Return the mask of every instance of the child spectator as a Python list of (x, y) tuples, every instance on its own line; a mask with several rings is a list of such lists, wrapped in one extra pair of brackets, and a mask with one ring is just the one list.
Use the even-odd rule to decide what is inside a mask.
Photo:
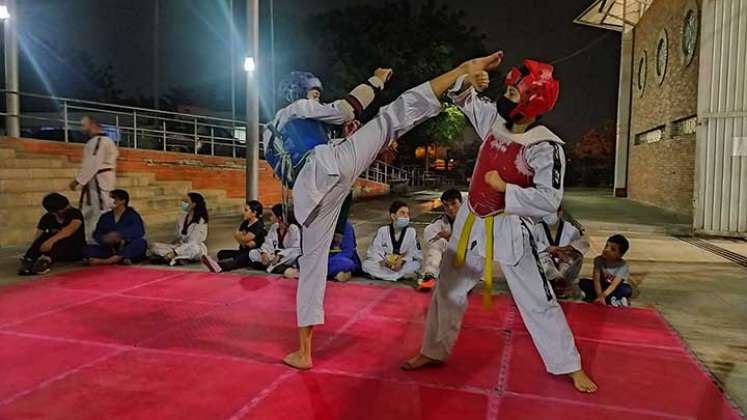
[(298, 277), (297, 261), (301, 254), (301, 246), (300, 229), (294, 220), (292, 209), (286, 209), (281, 203), (272, 207), (272, 224), (262, 246), (249, 252), (249, 257), (253, 268), (266, 271), (275, 274), (282, 274), (286, 277), (293, 278)]
[(367, 258), (363, 263), (363, 270), (377, 280), (397, 281), (404, 278), (416, 279), (421, 263), (422, 255), (415, 228), (410, 226), (409, 209), (408, 205), (401, 201), (395, 201), (389, 208), (391, 223), (379, 229), (367, 253)]
[(80, 260), (82, 256), (82, 251), (85, 245), (85, 232), (83, 215), (79, 210), (71, 207), (68, 198), (55, 192), (43, 197), (42, 206), (48, 212), (38, 221), (36, 237), (31, 246), (23, 257), (19, 275), (27, 275), (44, 274), (50, 271), (52, 263), (58, 261), (64, 261), (71, 262)]
[(357, 243), (353, 226), (349, 221), (345, 221), (344, 234), (339, 249), (335, 249), (334, 242), (328, 260), (328, 278), (340, 282), (346, 282), (350, 280), (353, 275), (361, 271), (362, 265), (361, 261), (357, 252)]
[(435, 220), (425, 228), (424, 235), (427, 249), (424, 256), (423, 273), (423, 278), (419, 280), (417, 290), (425, 292), (431, 291), (435, 284), (435, 281), (439, 274), (442, 257), (446, 250), (451, 234), (454, 221), (459, 210), (462, 204), (462, 196), (461, 192), (455, 189), (451, 189), (444, 192), (441, 196), (441, 201), (444, 214)]
[(130, 196), (125, 190), (115, 189), (110, 194), (114, 204), (112, 210), (102, 214), (99, 219), (93, 234), (96, 245), (90, 245), (85, 248), (83, 253), (89, 265), (110, 265), (119, 264), (128, 265), (143, 260), (146, 255), (147, 244), (144, 238), (145, 232), (144, 222), (138, 212), (129, 205)]
[(615, 307), (629, 307), (629, 299), (632, 294), (632, 289), (629, 283), (630, 279), (629, 267), (626, 261), (622, 258), (629, 249), (629, 241), (622, 235), (616, 234), (609, 238), (601, 255), (594, 258), (594, 266), (593, 279), (583, 279), (579, 281), (579, 286), (584, 293), (586, 301), (604, 305), (609, 304)]
[(176, 239), (170, 243), (154, 243), (150, 244), (151, 261), (156, 262), (165, 262), (172, 266), (184, 262), (199, 261), (207, 252), (206, 241), (208, 233), (208, 213), (206, 203), (202, 195), (191, 191), (180, 204), (181, 215), (177, 218), (176, 229)]
[(583, 227), (564, 218), (564, 212), (561, 206), (556, 214), (551, 214), (535, 225), (533, 233), (546, 276), (551, 283), (557, 297), (562, 298), (567, 296), (569, 286), (577, 280), (582, 267), (584, 255), (588, 252), (590, 246), (589, 242), (583, 234)]
[(220, 250), (217, 255), (218, 261), (213, 260), (207, 254), (202, 257), (202, 262), (210, 271), (215, 272), (231, 271), (240, 268), (244, 268), (249, 266), (251, 262), (249, 255), (251, 250), (260, 248), (263, 244), (267, 233), (262, 219), (263, 207), (261, 203), (256, 200), (248, 201), (243, 210), (243, 221), (237, 230), (234, 234), (234, 238), (239, 246), (238, 250)]

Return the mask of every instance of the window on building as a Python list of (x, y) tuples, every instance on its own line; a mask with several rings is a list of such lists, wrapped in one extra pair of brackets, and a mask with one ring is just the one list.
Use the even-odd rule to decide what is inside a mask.
[(673, 137), (682, 136), (693, 134), (697, 131), (697, 116), (692, 116), (672, 122), (671, 132)]
[(664, 133), (664, 126), (661, 126), (654, 129), (641, 133), (637, 134), (635, 137), (635, 144), (637, 145), (641, 144), (645, 144), (657, 142), (663, 139)]

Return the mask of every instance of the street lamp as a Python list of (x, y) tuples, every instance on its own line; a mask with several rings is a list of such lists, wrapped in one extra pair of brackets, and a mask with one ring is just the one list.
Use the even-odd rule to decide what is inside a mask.
[(0, 18), (3, 22), (4, 38), (5, 79), (6, 99), (6, 135), (10, 137), (20, 137), (20, 123), (19, 119), (20, 109), (20, 103), (18, 93), (19, 88), (18, 65), (18, 50), (17, 27), (18, 23), (16, 5), (16, 0), (6, 0), (4, 5), (0, 5)]
[(249, 73), (250, 76), (253, 76), (253, 72), (255, 71), (256, 67), (256, 65), (253, 57), (246, 57), (244, 61), (244, 70)]
[(6, 20), (10, 18), (10, 14), (6, 5), (0, 5), (0, 20)]
[(246, 87), (246, 118), (247, 124), (245, 145), (246, 149), (246, 200), (255, 200), (259, 198), (259, 143), (260, 139), (259, 124), (259, 101), (257, 80), (254, 76), (259, 60), (259, 0), (247, 0), (247, 23), (246, 28), (247, 46), (243, 69), (247, 72)]

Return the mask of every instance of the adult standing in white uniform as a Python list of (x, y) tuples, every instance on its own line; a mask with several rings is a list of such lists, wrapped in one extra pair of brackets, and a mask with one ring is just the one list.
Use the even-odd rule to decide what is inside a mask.
[(80, 185), (81, 191), (79, 207), (84, 217), (86, 234), (86, 239), (89, 243), (93, 242), (92, 236), (99, 218), (102, 213), (110, 210), (113, 206), (113, 201), (109, 193), (115, 189), (116, 181), (116, 164), (119, 153), (116, 145), (113, 140), (104, 134), (101, 125), (92, 116), (86, 116), (81, 119), (82, 131), (90, 138), (84, 147), (81, 166), (78, 174), (70, 183), (70, 190), (76, 190)]
[[(302, 256), (300, 260), (300, 274), (297, 293), (297, 319), (299, 330), (299, 349), (285, 357), (284, 362), (290, 366), (300, 369), (312, 368), (311, 343), (313, 327), (324, 323), (323, 301), (325, 292), (329, 249), (342, 205), (354, 182), (372, 163), (380, 151), (390, 140), (400, 137), (420, 123), (439, 114), (441, 110), (441, 104), (438, 98), (461, 76), (468, 73), (467, 65), (478, 70), (496, 68), (502, 58), (501, 52), (486, 57), (471, 60), (427, 83), (422, 84), (405, 92), (387, 106), (382, 107), (376, 117), (342, 141), (315, 146), (297, 177), (293, 192), (296, 219), (302, 226)], [(391, 76), (391, 69), (378, 69), (373, 76), (383, 84)]]

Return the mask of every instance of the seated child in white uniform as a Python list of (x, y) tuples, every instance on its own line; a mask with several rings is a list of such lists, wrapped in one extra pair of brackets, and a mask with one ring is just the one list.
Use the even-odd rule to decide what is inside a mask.
[(293, 209), (287, 209), (281, 204), (276, 204), (272, 209), (272, 224), (262, 246), (249, 251), (249, 256), (252, 268), (275, 274), (282, 274), (286, 277), (291, 278), (298, 277), (297, 261), (301, 254), (301, 232), (293, 217)]
[(176, 239), (170, 243), (155, 242), (150, 244), (149, 249), (151, 263), (167, 263), (172, 266), (186, 262), (200, 261), (201, 257), (207, 253), (206, 241), (208, 233), (208, 213), (206, 203), (202, 195), (191, 191), (180, 204), (181, 213), (176, 222)]
[(395, 201), (390, 207), (389, 211), (391, 220), (390, 224), (382, 227), (378, 230), (372, 244), (368, 250), (366, 259), (363, 263), (363, 271), (376, 279), (391, 281), (397, 281), (404, 278), (412, 279), (416, 277), (421, 265), (422, 255), (415, 228), (410, 226), (409, 209), (408, 205), (401, 201)]

